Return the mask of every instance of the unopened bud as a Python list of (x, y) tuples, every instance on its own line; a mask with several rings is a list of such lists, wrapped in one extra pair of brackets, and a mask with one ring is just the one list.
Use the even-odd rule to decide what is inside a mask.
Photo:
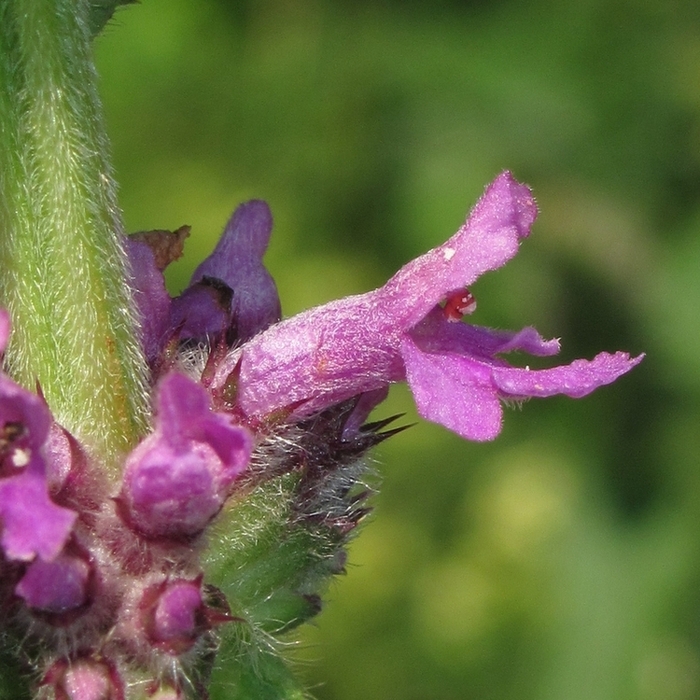
[(181, 690), (170, 687), (161, 687), (147, 697), (150, 700), (184, 700), (184, 695)]
[(80, 658), (73, 661), (58, 661), (48, 671), (41, 685), (52, 687), (56, 700), (121, 700), (125, 699), (123, 684), (115, 669), (107, 663), (90, 658)]
[(172, 655), (178, 655), (187, 651), (194, 645), (200, 633), (207, 628), (204, 605), (202, 600), (201, 578), (191, 581), (182, 579), (163, 582), (148, 589), (144, 594), (140, 605), (143, 627), (150, 642), (156, 647)]
[(182, 375), (170, 374), (160, 384), (157, 430), (132, 452), (127, 461), (123, 488), (118, 502), (126, 523), (147, 537), (180, 539), (198, 536), (220, 509), (228, 495), (231, 484), (246, 469), (252, 448), (252, 438), (245, 428), (232, 424), (229, 417), (210, 411), (210, 399), (203, 388)]
[(27, 570), (15, 589), (15, 593), (23, 599), (27, 606), (38, 612), (59, 615), (77, 610), (87, 603), (87, 592), (88, 580), (91, 572), (90, 565), (82, 558), (68, 554), (61, 554), (51, 561), (37, 559), (28, 566)]

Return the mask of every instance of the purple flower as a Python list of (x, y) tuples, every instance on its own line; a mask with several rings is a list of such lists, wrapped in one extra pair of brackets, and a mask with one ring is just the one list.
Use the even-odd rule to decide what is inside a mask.
[(165, 288), (162, 271), (168, 260), (169, 247), (182, 240), (182, 229), (169, 235), (174, 240), (167, 241), (168, 232), (152, 232), (153, 236), (141, 234), (127, 238), (127, 251), (132, 268), (136, 300), (141, 318), (142, 340), (147, 357), (153, 362), (171, 337), (202, 339), (215, 337), (223, 333), (237, 341), (246, 340), (281, 319), (280, 303), (274, 281), (262, 263), (272, 230), (272, 217), (266, 202), (253, 200), (239, 206), (230, 219), (214, 251), (194, 272), (189, 286), (180, 296), (171, 300)]
[[(2, 548), (9, 559), (28, 561), (38, 555), (45, 560), (51, 560), (60, 552), (68, 537), (77, 516), (75, 512), (57, 505), (51, 499), (48, 492), (44, 450), (51, 423), (51, 414), (41, 398), (17, 385), (4, 374), (0, 374), (0, 518), (2, 522)], [(9, 337), (10, 325), (8, 312), (0, 309), (0, 353), (4, 351)]]
[(516, 254), (520, 240), (528, 236), (538, 211), (530, 190), (505, 171), (488, 188), (462, 227), (445, 243), (406, 265), (385, 286), (372, 292), (335, 301), (272, 326), (230, 353), (217, 369), (211, 389), (229, 394), (234, 387), (236, 408), (250, 419), (261, 418), (285, 408), (301, 418), (354, 396), (385, 389), (392, 382), (407, 380), (422, 417), (440, 423), (469, 440), (490, 440), (500, 432), (502, 417), (501, 400), (564, 394), (578, 398), (617, 378), (642, 360), (623, 353), (601, 353), (591, 361), (579, 360), (567, 366), (543, 370), (510, 367), (499, 355), (516, 349), (535, 355), (551, 355), (559, 350), (558, 340), (544, 341), (532, 327), (513, 334), (454, 322), (452, 316), (439, 306), (441, 302), (473, 283), (483, 272), (499, 268)]
[(233, 291), (232, 314), (236, 327), (238, 341), (246, 340), (281, 319), (280, 304), (276, 286), (272, 278), (261, 262), (267, 248), (272, 230), (272, 217), (268, 206), (264, 201), (252, 200), (239, 206), (233, 214), (212, 254), (195, 270), (190, 284), (194, 285), (208, 278), (222, 281)]
[(198, 535), (220, 509), (229, 493), (231, 485), (247, 466), (252, 448), (252, 439), (246, 428), (232, 424), (230, 417), (210, 411), (210, 399), (204, 388), (182, 375), (173, 372), (161, 381), (158, 392), (158, 413), (155, 431), (140, 444), (127, 458), (122, 492), (119, 501), (122, 511), (130, 525), (147, 537), (188, 538)]

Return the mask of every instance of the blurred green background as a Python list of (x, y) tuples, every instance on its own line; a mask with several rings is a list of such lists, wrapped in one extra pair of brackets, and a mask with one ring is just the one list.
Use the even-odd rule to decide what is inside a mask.
[[(648, 356), (631, 375), (579, 402), (559, 397), (507, 412), (504, 432), (494, 444), (469, 444), (424, 421), (387, 443), (375, 454), (383, 484), (372, 521), (352, 547), (347, 575), (331, 587), (326, 609), (292, 652), (319, 700), (638, 700), (700, 699), (700, 57), (700, 4), (695, 0), (497, 0), (468, 2), (392, 0), (145, 0), (121, 12), (97, 43), (98, 64), (125, 216), (129, 230), (193, 225), (185, 259), (175, 265), (169, 280), (173, 293), (183, 287), (196, 264), (210, 251), (234, 206), (248, 197), (266, 198), (277, 222), (267, 261), (279, 285), (285, 314), (382, 284), (401, 264), (452, 235), (489, 180), (506, 167), (533, 187), (542, 212), (531, 237), (510, 265), (481, 279), (473, 289), (480, 304), (474, 322), (505, 328), (535, 325), (544, 335), (563, 337), (563, 360), (619, 348)], [(379, 412), (415, 414), (408, 392), (399, 386)]]

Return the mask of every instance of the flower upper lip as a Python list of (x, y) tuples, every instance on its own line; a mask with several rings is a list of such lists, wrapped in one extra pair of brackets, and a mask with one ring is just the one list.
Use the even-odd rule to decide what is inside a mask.
[(538, 213), (535, 201), (528, 187), (516, 181), (507, 170), (491, 183), (464, 223), (448, 241), (406, 264), (379, 291), (383, 304), (391, 307), (393, 319), (405, 330), (417, 324), (440, 302), (451, 292), (470, 285), (485, 272), (501, 267), (517, 253), (520, 240), (528, 236)]

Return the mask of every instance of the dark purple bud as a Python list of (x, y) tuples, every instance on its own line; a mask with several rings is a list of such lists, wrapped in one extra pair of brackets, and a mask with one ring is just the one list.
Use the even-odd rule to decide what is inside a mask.
[(205, 277), (198, 282), (190, 286), (178, 297), (174, 299), (171, 306), (169, 326), (178, 332), (181, 338), (198, 338), (202, 339), (218, 335), (228, 330), (232, 320), (232, 312), (231, 307), (233, 292), (227, 285), (216, 278)]
[(252, 200), (239, 206), (230, 219), (214, 251), (196, 270), (191, 279), (191, 284), (197, 283), (205, 277), (218, 278), (233, 290), (233, 315), (239, 340), (246, 340), (281, 319), (280, 301), (274, 281), (263, 265), (262, 259), (268, 245), (272, 229), (272, 217), (268, 206), (264, 201)]

